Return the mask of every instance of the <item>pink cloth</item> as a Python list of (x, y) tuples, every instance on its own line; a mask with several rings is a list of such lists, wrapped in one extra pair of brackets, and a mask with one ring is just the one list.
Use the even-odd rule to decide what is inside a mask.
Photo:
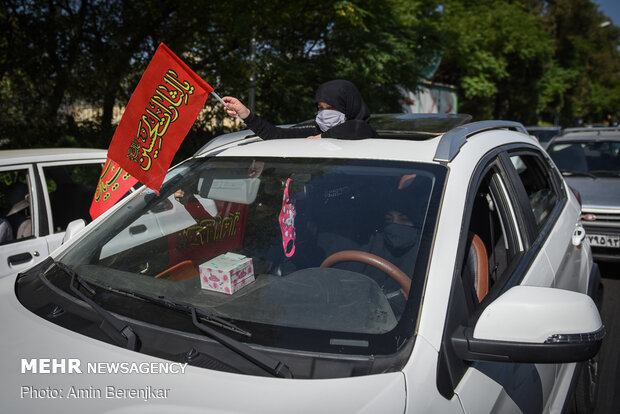
[[(286, 257), (290, 257), (294, 255), (295, 251), (295, 239), (296, 235), (295, 228), (295, 218), (296, 212), (294, 202), (289, 196), (289, 185), (292, 178), (288, 178), (286, 184), (283, 195), (283, 199), (282, 208), (279, 215), (279, 220), (282, 237), (284, 253)], [(287, 249), (292, 240), (292, 246), (288, 252)]]

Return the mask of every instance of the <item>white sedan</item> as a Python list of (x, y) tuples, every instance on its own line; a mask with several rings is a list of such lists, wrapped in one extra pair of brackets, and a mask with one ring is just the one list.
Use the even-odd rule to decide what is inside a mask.
[(0, 307), (8, 334), (0, 338), (3, 387), (0, 397), (6, 412), (248, 412), (265, 413), (316, 412), (385, 413), (560, 413), (565, 407), (588, 413), (597, 396), (597, 353), (605, 333), (596, 304), (600, 275), (579, 220), (581, 206), (543, 149), (518, 123), (497, 120), (466, 124), (459, 116), (433, 117), (431, 131), (420, 128), (422, 118), (400, 114), (382, 125), (398, 125), (398, 129), (376, 128), (383, 138), (352, 141), (333, 139), (291, 139), (264, 141), (247, 131), (224, 136), (209, 143), (197, 155), (171, 169), (159, 194), (145, 188), (126, 198), (40, 264), (15, 277), (2, 279)]
[(61, 244), (67, 225), (73, 220), (82, 219), (89, 223), (90, 217), (88, 212), (101, 171), (106, 159), (107, 150), (99, 149), (69, 148), (49, 148), (45, 149), (5, 150), (0, 151), (0, 278), (26, 269), (45, 258)]

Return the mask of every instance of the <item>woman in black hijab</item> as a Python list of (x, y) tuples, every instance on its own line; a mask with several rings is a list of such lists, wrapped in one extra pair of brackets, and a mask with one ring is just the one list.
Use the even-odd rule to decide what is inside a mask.
[(358, 139), (377, 137), (376, 131), (369, 124), (370, 113), (360, 93), (354, 84), (346, 80), (334, 80), (321, 84), (316, 92), (315, 103), (318, 110), (314, 127), (296, 128), (285, 128), (277, 127), (252, 112), (236, 98), (228, 96), (221, 99), (225, 102), (228, 114), (232, 116), (238, 116), (243, 119), (247, 126), (259, 136), (264, 139), (294, 138), (296, 137)]

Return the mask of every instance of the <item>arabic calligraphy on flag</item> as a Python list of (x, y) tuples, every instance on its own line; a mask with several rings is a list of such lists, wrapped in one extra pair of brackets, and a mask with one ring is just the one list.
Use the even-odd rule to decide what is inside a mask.
[(113, 137), (108, 152), (109, 157), (138, 180), (158, 192), (175, 154), (197, 117), (213, 88), (196, 74), (162, 42), (158, 48), (130, 99)]
[(108, 158), (105, 163), (93, 198), (89, 212), (93, 219), (97, 218), (115, 204), (130, 188), (136, 184), (138, 180), (125, 171), (115, 162)]

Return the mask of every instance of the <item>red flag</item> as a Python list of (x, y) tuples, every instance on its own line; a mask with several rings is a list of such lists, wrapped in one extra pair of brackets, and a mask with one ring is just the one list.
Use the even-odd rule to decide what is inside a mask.
[(115, 204), (138, 180), (125, 171), (115, 162), (108, 158), (103, 168), (89, 211), (92, 218), (95, 219)]
[(197, 75), (166, 46), (161, 43), (143, 75), (128, 104), (114, 135), (108, 151), (108, 157), (115, 161), (135, 178), (156, 191), (160, 188), (166, 173), (178, 148), (193, 124), (213, 88)]

